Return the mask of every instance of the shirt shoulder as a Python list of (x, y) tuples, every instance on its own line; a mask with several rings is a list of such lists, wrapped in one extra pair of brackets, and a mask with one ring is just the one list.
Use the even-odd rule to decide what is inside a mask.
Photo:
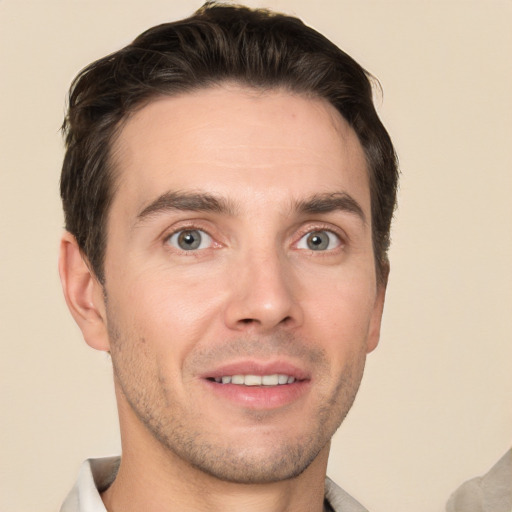
[(77, 481), (62, 505), (60, 512), (107, 512), (101, 498), (100, 493), (110, 485), (114, 479), (120, 462), (120, 457), (107, 457), (109, 458), (89, 459), (84, 462), (80, 469)]
[(347, 493), (331, 480), (330, 478), (326, 477), (325, 484), (325, 499), (326, 501), (334, 512), (368, 512), (368, 510), (356, 500)]
[(446, 507), (446, 512), (510, 512), (512, 509), (512, 448), (483, 476), (474, 478), (461, 485), (451, 496)]

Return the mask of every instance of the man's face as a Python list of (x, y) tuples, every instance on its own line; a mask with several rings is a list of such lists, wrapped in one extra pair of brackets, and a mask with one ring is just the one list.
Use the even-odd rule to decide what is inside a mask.
[(349, 410), (362, 376), (366, 353), (375, 347), (378, 337), (384, 290), (377, 287), (372, 247), (369, 187), (364, 153), (354, 132), (329, 103), (281, 91), (259, 92), (232, 84), (177, 96), (157, 99), (134, 114), (123, 127), (113, 152), (119, 175), (109, 219), (105, 272), (106, 314), (123, 430), (131, 439), (147, 436), (168, 455), (225, 480), (240, 482), (262, 482), (286, 479), (301, 473), (318, 455), (327, 456), (329, 440)]

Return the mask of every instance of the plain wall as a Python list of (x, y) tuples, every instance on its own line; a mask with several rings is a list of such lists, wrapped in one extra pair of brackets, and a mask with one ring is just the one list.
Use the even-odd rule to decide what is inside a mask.
[[(380, 347), (370, 356), (358, 400), (333, 442), (329, 474), (373, 512), (442, 512), (448, 496), (462, 481), (487, 471), (510, 446), (512, 427), (512, 198), (512, 2), (493, 0), (309, 1), (271, 0), (248, 3), (268, 6), (299, 16), (336, 42), (381, 81), (385, 93), (378, 101), (380, 113), (395, 142), (403, 174), (391, 253), (392, 268)], [(74, 75), (89, 62), (123, 46), (149, 26), (190, 14), (202, 1), (112, 0), (0, 0), (0, 511), (37, 512), (56, 511), (74, 481), (82, 459), (116, 453), (120, 448), (109, 358), (86, 347), (62, 300), (56, 261), (63, 219), (57, 190), (63, 149), (59, 132), (67, 89)]]

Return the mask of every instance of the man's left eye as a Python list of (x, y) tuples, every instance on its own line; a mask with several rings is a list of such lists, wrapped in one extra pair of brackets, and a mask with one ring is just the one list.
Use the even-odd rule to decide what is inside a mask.
[(325, 230), (313, 231), (308, 233), (301, 238), (297, 244), (297, 248), (302, 249), (306, 249), (316, 251), (323, 251), (335, 249), (341, 245), (341, 240), (335, 233)]
[(211, 247), (212, 243), (212, 238), (205, 232), (201, 230), (189, 229), (191, 230), (182, 230), (173, 234), (168, 238), (167, 243), (176, 248), (183, 251), (189, 251), (205, 249)]

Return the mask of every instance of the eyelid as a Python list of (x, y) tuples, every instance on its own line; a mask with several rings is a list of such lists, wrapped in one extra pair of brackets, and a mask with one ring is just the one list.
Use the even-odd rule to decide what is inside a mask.
[[(203, 250), (210, 248), (214, 243), (213, 238), (205, 231), (201, 229), (192, 229), (187, 228), (178, 230), (171, 234), (166, 238), (166, 243), (170, 245), (175, 249), (179, 251), (188, 252), (198, 251)], [(193, 248), (187, 249), (189, 250), (179, 247), (178, 243), (180, 235), (185, 232), (197, 232), (201, 234), (201, 238), (200, 247)], [(205, 243), (208, 247), (201, 247)], [(174, 243), (170, 242), (175, 238)]]
[[(334, 251), (338, 249), (344, 245), (343, 241), (338, 234), (331, 230), (323, 229), (315, 229), (307, 232), (301, 237), (295, 245), (297, 249), (314, 251), (317, 252), (325, 252)], [(323, 233), (327, 234), (329, 240), (328, 245), (335, 244), (335, 247), (328, 247), (324, 249), (314, 249), (308, 246), (308, 238), (315, 233)]]
[(330, 223), (320, 222), (312, 222), (303, 224), (299, 230), (297, 230), (297, 236), (296, 234), (294, 245), (296, 245), (303, 237), (316, 231), (321, 232), (323, 231), (331, 233), (338, 237), (341, 245), (346, 245), (349, 241), (349, 237), (343, 229), (338, 226), (334, 225)]
[[(316, 231), (320, 232), (324, 231), (335, 236), (339, 241), (337, 245), (331, 249), (327, 249), (322, 251), (318, 251), (318, 253), (328, 253), (344, 247), (348, 244), (349, 238), (345, 231), (339, 227), (330, 223), (320, 222), (314, 222), (314, 221), (301, 226), (297, 233), (293, 247), (298, 248), (299, 243), (307, 236)], [(299, 248), (302, 250), (313, 250), (306, 248)]]
[[(166, 228), (159, 237), (163, 245), (173, 250), (182, 252), (183, 253), (192, 253), (205, 250), (206, 249), (220, 247), (222, 244), (218, 241), (216, 236), (212, 235), (212, 230), (210, 226), (204, 225), (209, 223), (196, 219), (190, 219), (177, 222), (171, 226)], [(174, 236), (184, 231), (198, 231), (208, 236), (211, 241), (210, 246), (204, 249), (199, 249), (187, 251), (171, 245), (169, 244), (169, 240)]]

